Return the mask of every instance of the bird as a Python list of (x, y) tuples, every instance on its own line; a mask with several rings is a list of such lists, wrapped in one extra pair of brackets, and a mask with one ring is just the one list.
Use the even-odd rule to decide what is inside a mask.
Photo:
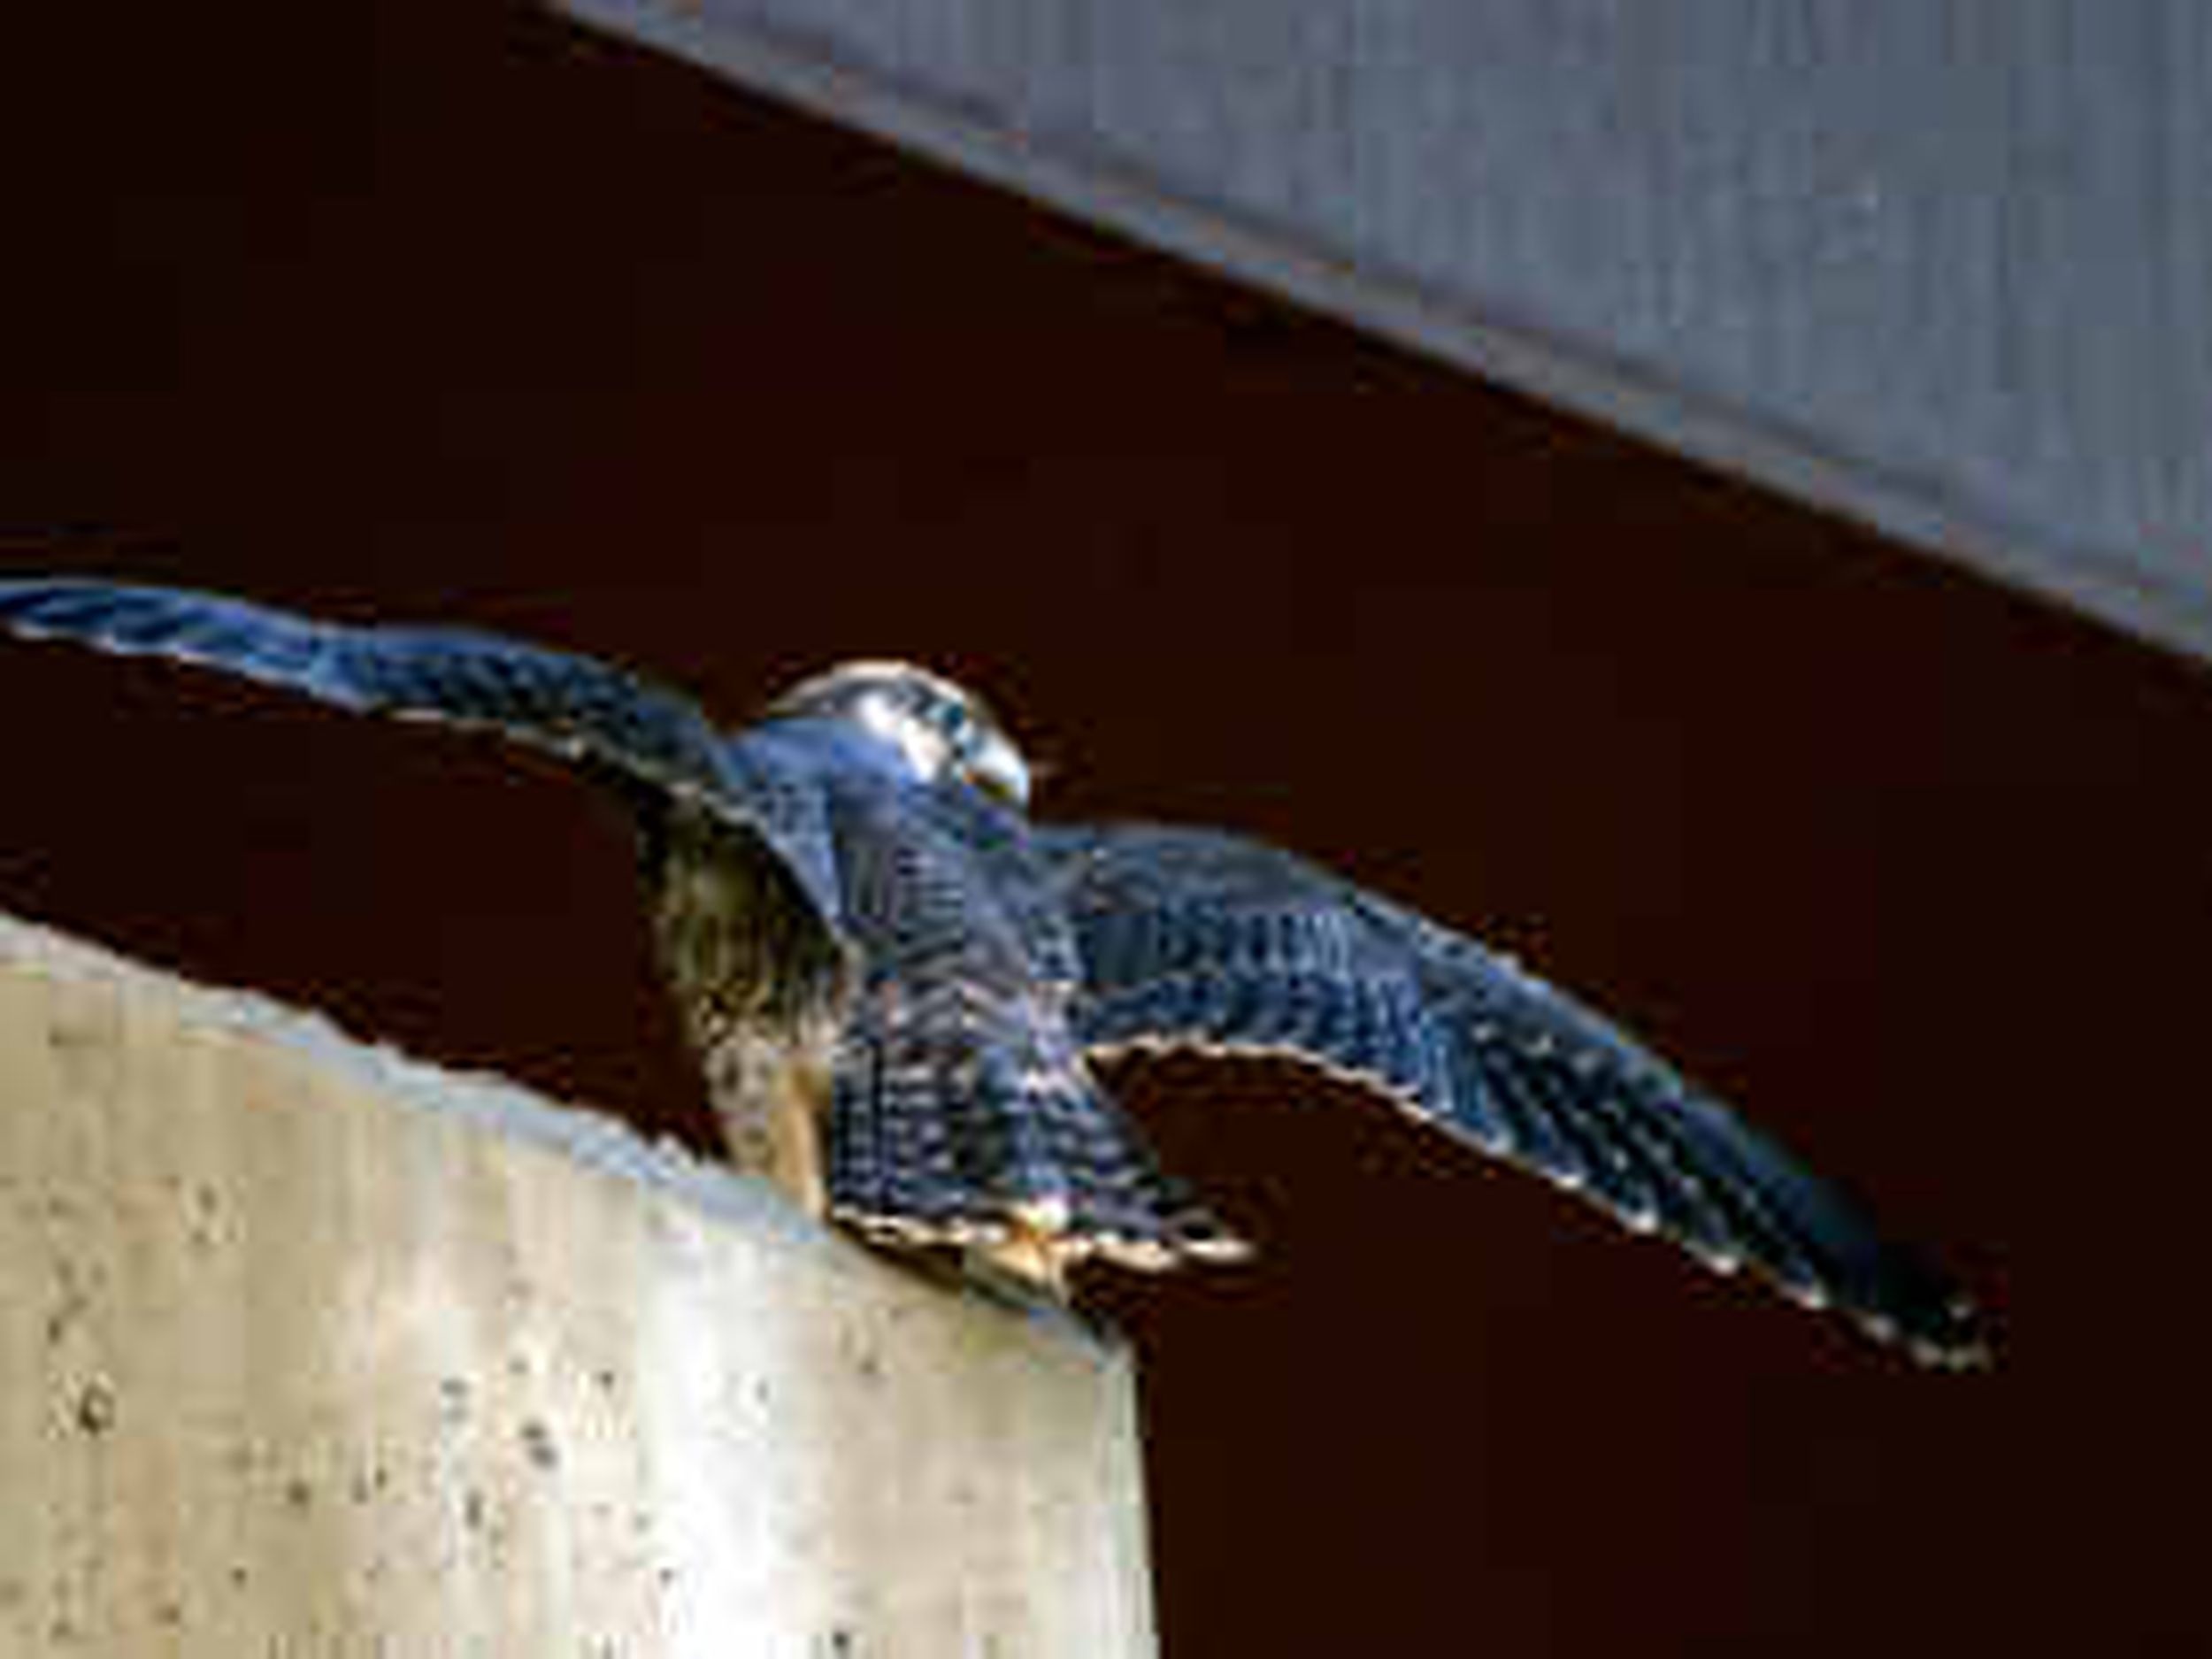
[(1634, 1232), (1663, 1235), (1724, 1274), (1747, 1268), (1803, 1306), (1832, 1309), (1924, 1365), (1965, 1369), (1990, 1360), (1983, 1316), (1932, 1258), (1886, 1235), (1867, 1210), (1610, 1019), (1500, 951), (1282, 848), (1223, 830), (1135, 821), (1075, 825), (1032, 818), (1033, 768), (989, 704), (947, 679), (902, 661), (848, 661), (783, 690), (740, 730), (718, 728), (696, 700), (657, 680), (585, 656), (463, 627), (327, 622), (235, 597), (74, 575), (0, 579), (0, 630), (215, 669), (348, 710), (476, 729), (556, 757), (629, 809), (656, 949), (733, 1164), (872, 1243), (941, 1257), (1047, 1298), (1065, 1298), (1073, 1270), (1099, 1261), (1142, 1271), (1244, 1258), (1251, 1247), (1160, 1159), (1101, 1078), (1117, 1056), (1177, 1051), (1286, 1059), (1358, 1085), (1447, 1137), (1580, 1195)]

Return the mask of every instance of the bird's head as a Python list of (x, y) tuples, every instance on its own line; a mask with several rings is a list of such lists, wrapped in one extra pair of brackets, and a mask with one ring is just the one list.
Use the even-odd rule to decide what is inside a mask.
[(933, 782), (949, 776), (969, 783), (1005, 803), (1019, 808), (1027, 806), (1033, 777), (1028, 763), (981, 700), (949, 680), (913, 665), (897, 662), (864, 661), (842, 664), (785, 692), (770, 710), (780, 717), (830, 718), (849, 723), (893, 749), (919, 780)]

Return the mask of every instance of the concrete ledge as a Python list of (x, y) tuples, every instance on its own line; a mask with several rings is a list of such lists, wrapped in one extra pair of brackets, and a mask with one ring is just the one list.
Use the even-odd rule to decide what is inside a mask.
[(199, 990), (0, 917), (0, 1474), (11, 1544), (0, 1559), (0, 1653), (704, 1656), (1139, 1655), (1154, 1652), (1130, 1359), (1078, 1326), (933, 1286), (803, 1221), (753, 1185), (492, 1080), (454, 1076), (351, 1043), (321, 1022), (253, 999)]

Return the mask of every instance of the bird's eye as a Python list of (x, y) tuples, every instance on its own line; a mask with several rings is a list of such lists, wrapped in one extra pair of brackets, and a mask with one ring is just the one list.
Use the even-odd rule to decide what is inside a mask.
[(1007, 806), (1018, 808), (1026, 805), (1025, 798), (1013, 780), (995, 768), (964, 768), (964, 775), (971, 785), (996, 802)]

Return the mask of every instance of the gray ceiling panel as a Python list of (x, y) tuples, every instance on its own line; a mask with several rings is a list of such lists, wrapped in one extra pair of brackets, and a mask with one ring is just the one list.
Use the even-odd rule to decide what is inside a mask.
[(1826, 503), (2174, 645), (2212, 655), (2212, 10), (2184, 0), (1384, 0), (1325, 5), (1294, 0), (566, 0), (569, 11), (1164, 246), (1239, 273), (1509, 382)]

